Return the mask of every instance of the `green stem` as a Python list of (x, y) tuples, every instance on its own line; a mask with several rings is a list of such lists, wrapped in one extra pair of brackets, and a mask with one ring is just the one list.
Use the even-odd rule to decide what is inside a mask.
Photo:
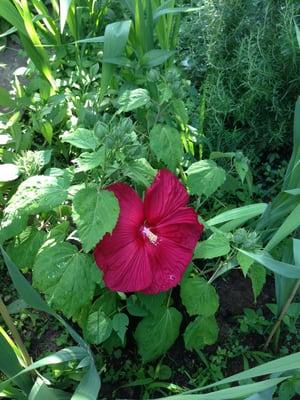
[(24, 361), (26, 365), (27, 366), (31, 364), (31, 359), (28, 353), (23, 341), (20, 336), (6, 307), (0, 295), (0, 314), (8, 327), (14, 340), (14, 341), (19, 348), (22, 354)]

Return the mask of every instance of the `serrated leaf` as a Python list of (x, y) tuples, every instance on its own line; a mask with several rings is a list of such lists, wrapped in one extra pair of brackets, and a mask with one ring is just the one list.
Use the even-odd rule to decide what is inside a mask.
[(128, 112), (133, 110), (144, 106), (150, 102), (150, 97), (148, 91), (145, 89), (135, 89), (131, 90), (125, 90), (120, 96), (118, 100), (118, 104), (119, 108), (118, 112)]
[(207, 317), (215, 314), (219, 306), (219, 300), (218, 296), (214, 287), (210, 284), (203, 278), (196, 276), (184, 280), (181, 284), (181, 298), (183, 303), (186, 308), (188, 313), (190, 316), (197, 315), (201, 315)]
[(217, 257), (223, 256), (229, 253), (230, 249), (230, 241), (228, 237), (224, 234), (220, 233), (213, 233), (207, 240), (199, 242), (196, 247), (193, 259), (211, 259)]
[(242, 270), (245, 277), (246, 277), (249, 269), (254, 262), (254, 260), (249, 257), (245, 254), (239, 251), (238, 250), (237, 256), (237, 260)]
[(34, 264), (35, 258), (46, 237), (46, 232), (40, 231), (34, 228), (29, 230), (29, 235), (19, 242), (19, 244), (17, 240), (13, 245), (8, 246), (7, 251), (8, 254), (12, 260), (19, 268), (32, 268)]
[(150, 148), (157, 158), (159, 160), (163, 161), (171, 170), (175, 170), (176, 166), (180, 163), (183, 153), (180, 135), (176, 129), (166, 125), (162, 125), (158, 124), (150, 131)]
[(254, 263), (251, 267), (249, 273), (249, 277), (251, 281), (252, 285), (252, 289), (255, 302), (256, 302), (257, 298), (261, 292), (263, 288), (266, 281), (266, 269), (262, 266), (260, 264)]
[(91, 150), (95, 150), (100, 144), (100, 143), (97, 137), (95, 136), (94, 131), (83, 128), (78, 128), (73, 132), (65, 132), (61, 137), (62, 142), (66, 142), (78, 148), (82, 149)]
[(68, 195), (68, 181), (63, 176), (59, 177), (53, 176), (44, 176), (32, 176), (20, 184), (17, 191), (10, 200), (5, 210), (5, 214), (18, 214), (23, 213), (27, 215), (34, 214), (42, 212), (46, 212), (63, 203), (66, 199)]
[(217, 165), (214, 161), (210, 160), (202, 160), (192, 164), (186, 172), (188, 177), (188, 186), (190, 190), (191, 194), (199, 195), (199, 196), (204, 194), (207, 197), (211, 196), (221, 185), (225, 182), (226, 176), (225, 170)]
[(85, 152), (81, 154), (80, 155), (80, 156), (72, 161), (75, 165), (75, 172), (85, 172), (93, 169), (98, 167), (99, 166), (104, 163), (105, 157), (105, 151), (104, 147), (101, 147), (100, 149), (94, 152)]
[(120, 339), (123, 344), (124, 344), (125, 335), (128, 328), (129, 320), (127, 315), (123, 313), (117, 313), (119, 314), (115, 314), (112, 321), (112, 325), (115, 332), (116, 332)]
[(146, 187), (150, 186), (155, 176), (157, 171), (153, 168), (152, 167), (146, 159), (142, 158), (133, 161), (124, 168), (124, 175), (125, 175), (133, 180), (136, 184), (145, 186)]
[(93, 304), (91, 308), (91, 312), (97, 311), (101, 310), (104, 314), (109, 315), (114, 314), (117, 310), (117, 294), (114, 292), (105, 289), (103, 293), (101, 295)]
[(219, 331), (216, 319), (212, 316), (208, 317), (197, 317), (194, 321), (190, 322), (186, 329), (184, 334), (184, 338), (185, 346), (187, 350), (200, 350), (205, 346), (214, 344), (217, 340)]
[(143, 362), (148, 362), (166, 353), (171, 346), (173, 345), (179, 334), (179, 330), (182, 319), (181, 313), (175, 308), (172, 307), (167, 309), (163, 312), (156, 316), (151, 316), (143, 318), (139, 323), (135, 332), (135, 336), (138, 346), (138, 350), (142, 358)]
[(0, 226), (0, 243), (2, 243), (7, 240), (17, 235), (23, 231), (26, 227), (28, 218), (25, 214), (20, 214), (18, 215), (10, 216), (6, 215), (2, 220)]
[(87, 339), (89, 343), (96, 344), (100, 344), (104, 342), (110, 335), (112, 331), (112, 323), (111, 319), (104, 314), (101, 310), (99, 310), (90, 314), (87, 321), (85, 329), (85, 334)]
[(73, 211), (72, 215), (78, 229), (78, 233), (79, 237), (82, 242), (83, 247), (86, 252), (90, 251), (102, 238), (107, 233), (111, 233), (115, 226), (119, 215), (119, 204), (113, 193), (105, 190), (100, 191), (94, 188), (86, 188), (79, 191), (75, 196), (73, 200)]
[(71, 317), (77, 313), (86, 304), (92, 299), (95, 286), (92, 271), (96, 267), (91, 257), (85, 254), (79, 253), (76, 247), (68, 243), (60, 243), (50, 247), (44, 248), (38, 253), (33, 270), (33, 285), (45, 294), (48, 302), (53, 308), (63, 311), (67, 317)]
[(142, 308), (146, 310), (150, 313), (154, 315), (158, 314), (162, 311), (162, 307), (166, 307), (167, 299), (168, 295), (166, 292), (162, 292), (158, 294), (148, 294), (138, 293), (137, 296), (139, 303), (142, 307)]

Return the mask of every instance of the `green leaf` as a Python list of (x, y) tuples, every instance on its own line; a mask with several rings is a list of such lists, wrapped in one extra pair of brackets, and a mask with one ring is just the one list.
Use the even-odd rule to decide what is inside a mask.
[(67, 317), (71, 317), (77, 313), (86, 304), (92, 299), (94, 293), (95, 283), (93, 279), (92, 271), (96, 267), (91, 257), (78, 252), (76, 247), (68, 243), (60, 243), (50, 247), (44, 248), (38, 253), (33, 270), (33, 282), (35, 287), (45, 294), (48, 302), (53, 308), (63, 311)]
[(25, 229), (27, 224), (27, 219), (28, 219), (26, 215), (22, 215), (18, 215), (13, 217), (12, 218), (6, 215), (2, 220), (0, 226), (0, 243), (2, 243), (7, 240), (17, 235)]
[[(0, 326), (0, 371), (4, 374), (9, 378), (11, 378), (22, 370), (22, 367), (15, 352), (13, 347), (9, 341), (9, 337)], [(32, 383), (31, 379), (29, 375), (25, 375), (19, 377), (14, 380), (14, 383), (21, 388), (28, 394), (30, 390)]]
[(20, 174), (18, 166), (15, 165), (10, 163), (5, 163), (7, 164), (1, 164), (0, 167), (0, 182), (8, 182), (16, 180), (19, 176)]
[(221, 185), (225, 182), (226, 176), (225, 170), (217, 165), (214, 161), (210, 160), (202, 160), (192, 164), (186, 172), (188, 177), (188, 186), (190, 190), (191, 194), (201, 195), (203, 194), (207, 197), (211, 196)]
[(211, 259), (217, 257), (223, 256), (229, 253), (230, 249), (230, 241), (228, 237), (224, 234), (218, 232), (212, 234), (207, 240), (199, 242), (196, 247), (193, 259)]
[(5, 89), (1, 87), (0, 88), (0, 106), (9, 107), (11, 107), (14, 103), (14, 102), (11, 97), (8, 91)]
[(201, 315), (207, 317), (215, 314), (219, 306), (219, 301), (218, 296), (214, 287), (208, 283), (205, 279), (195, 276), (184, 280), (181, 284), (181, 290), (180, 292), (182, 301), (187, 310), (187, 311), (190, 316), (197, 315)]
[(98, 311), (91, 313), (88, 318), (85, 329), (85, 335), (89, 343), (96, 344), (100, 344), (104, 342), (111, 335), (112, 329), (112, 323), (111, 319), (104, 314), (100, 309)]
[(168, 295), (166, 291), (158, 294), (148, 294), (138, 293), (137, 295), (139, 303), (142, 307), (144, 309), (155, 316), (155, 315), (159, 314), (162, 310), (162, 308), (165, 308), (167, 303), (167, 299)]
[(33, 268), (35, 258), (46, 237), (46, 233), (42, 231), (38, 231), (35, 227), (28, 230), (26, 237), (20, 237), (19, 241), (15, 241), (14, 245), (10, 244), (7, 248), (7, 252), (13, 261), (20, 269), (25, 268)]
[(69, 10), (72, 0), (59, 0), (59, 5), (60, 23), (60, 32), (63, 33), (66, 21), (67, 21), (68, 14)]
[(131, 20), (121, 21), (116, 22), (106, 25), (104, 36), (103, 63), (102, 67), (101, 82), (100, 98), (100, 102), (102, 101), (109, 85), (113, 77), (115, 68), (113, 64), (106, 62), (106, 60), (113, 59), (121, 56), (125, 48), (128, 38), (131, 25)]
[(5, 211), (5, 214), (18, 215), (21, 213), (27, 215), (50, 211), (55, 207), (63, 203), (67, 199), (68, 193), (68, 182), (65, 176), (55, 177), (57, 176), (34, 176), (29, 178), (20, 184), (16, 193), (11, 198)]
[(197, 317), (194, 321), (190, 322), (186, 329), (184, 334), (184, 338), (185, 346), (187, 350), (200, 350), (206, 346), (214, 344), (217, 340), (219, 331), (216, 319), (212, 316), (208, 317)]
[(284, 239), (296, 229), (299, 227), (300, 223), (300, 204), (298, 204), (286, 218), (282, 224), (276, 231), (274, 235), (270, 241), (268, 243), (265, 248), (265, 250), (270, 251), (276, 246)]
[(125, 176), (126, 176), (132, 179), (136, 184), (141, 185), (147, 187), (151, 184), (155, 176), (157, 171), (153, 168), (145, 158), (140, 158), (130, 163), (125, 167), (123, 172)]
[(246, 250), (239, 249), (239, 251), (244, 253), (258, 263), (264, 266), (273, 272), (287, 278), (300, 279), (300, 265), (298, 266), (279, 261), (271, 257), (271, 255), (267, 253), (262, 252), (258, 253), (254, 253), (245, 251)]
[(239, 220), (243, 218), (245, 222), (250, 219), (260, 215), (264, 213), (268, 205), (265, 203), (256, 203), (258, 204), (249, 205), (241, 207), (236, 208), (222, 213), (205, 222), (210, 226), (212, 226), (224, 223), (230, 221), (235, 220)]
[(235, 159), (234, 162), (235, 168), (240, 178), (242, 183), (244, 183), (245, 178), (247, 174), (249, 171), (249, 167), (247, 158), (243, 157), (241, 158), (243, 159)]
[(266, 281), (266, 269), (262, 266), (260, 264), (254, 263), (251, 267), (249, 273), (249, 277), (251, 281), (252, 285), (252, 289), (255, 302), (256, 303), (257, 298), (261, 292)]
[(115, 330), (121, 341), (124, 344), (125, 335), (128, 328), (129, 320), (127, 315), (123, 313), (117, 313), (119, 314), (115, 314), (112, 321), (112, 326), (114, 330)]
[(119, 215), (119, 204), (113, 193), (105, 190), (99, 191), (94, 188), (86, 188), (79, 191), (75, 196), (73, 200), (73, 213), (72, 215), (78, 229), (78, 233), (79, 237), (82, 242), (83, 247), (86, 252), (90, 251), (102, 238), (107, 233), (111, 233), (115, 226)]
[(134, 89), (132, 90), (125, 90), (120, 96), (118, 100), (118, 104), (119, 108), (118, 112), (128, 112), (146, 105), (150, 102), (150, 97), (148, 91), (145, 89)]
[(80, 155), (80, 156), (72, 161), (75, 165), (75, 172), (85, 172), (93, 169), (98, 167), (99, 166), (104, 164), (105, 156), (105, 149), (106, 148), (102, 147), (100, 149), (95, 152), (85, 152), (81, 154)]
[(254, 262), (254, 260), (253, 259), (249, 257), (245, 254), (239, 251), (238, 250), (237, 256), (237, 260), (242, 270), (245, 277), (246, 277), (249, 269)]
[(177, 165), (180, 163), (183, 153), (180, 135), (178, 131), (174, 128), (165, 125), (157, 124), (150, 132), (150, 148), (157, 158), (159, 160), (163, 161), (170, 169), (174, 171)]
[(73, 132), (65, 132), (61, 137), (62, 142), (66, 142), (78, 148), (82, 149), (91, 150), (95, 150), (100, 144), (100, 143), (94, 133), (94, 131), (83, 128), (78, 128)]
[(138, 346), (138, 350), (142, 358), (143, 362), (148, 362), (166, 353), (168, 350), (174, 343), (179, 334), (179, 330), (182, 319), (182, 316), (178, 310), (172, 307), (167, 309), (163, 312), (156, 316), (151, 316), (143, 318), (139, 323), (135, 332), (135, 336)]
[(174, 51), (167, 50), (163, 49), (153, 49), (144, 54), (142, 58), (141, 59), (141, 64), (145, 66), (146, 67), (150, 68), (158, 66), (164, 63), (171, 57), (174, 55)]
[(91, 311), (91, 312), (98, 311), (102, 311), (104, 314), (109, 315), (114, 314), (117, 310), (117, 294), (114, 292), (105, 289), (104, 293), (102, 293), (100, 297), (96, 300), (92, 306)]
[(39, 377), (38, 377), (35, 382), (29, 395), (28, 400), (37, 400), (41, 399), (54, 400), (67, 400), (70, 398), (69, 394), (60, 390), (51, 388), (47, 386), (43, 380)]

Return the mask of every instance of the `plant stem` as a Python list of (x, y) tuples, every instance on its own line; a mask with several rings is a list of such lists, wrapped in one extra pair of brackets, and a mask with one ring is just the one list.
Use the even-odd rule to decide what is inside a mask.
[(0, 295), (0, 314), (8, 327), (14, 340), (16, 344), (19, 348), (22, 354), (24, 361), (26, 365), (27, 366), (31, 364), (31, 359), (28, 353), (23, 341), (20, 336), (7, 309), (7, 308), (2, 299)]
[(273, 337), (280, 325), (284, 317), (287, 312), (289, 307), (297, 292), (300, 286), (300, 279), (298, 279), (292, 291), (283, 308), (269, 336), (264, 346), (265, 351), (266, 349), (269, 345)]

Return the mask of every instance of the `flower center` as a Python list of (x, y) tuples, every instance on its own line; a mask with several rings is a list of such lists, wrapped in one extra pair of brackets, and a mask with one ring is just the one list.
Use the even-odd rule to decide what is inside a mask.
[(158, 236), (153, 233), (150, 229), (145, 226), (143, 226), (141, 231), (144, 236), (147, 237), (148, 240), (153, 244), (157, 244)]

